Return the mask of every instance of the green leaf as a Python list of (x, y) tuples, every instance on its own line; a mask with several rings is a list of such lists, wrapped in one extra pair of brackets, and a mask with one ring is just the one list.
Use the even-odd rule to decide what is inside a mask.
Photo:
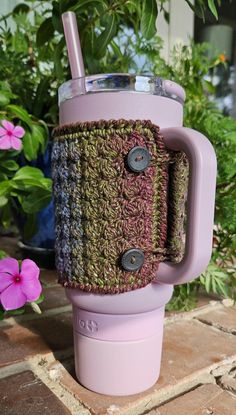
[(8, 310), (6, 313), (6, 315), (11, 316), (15, 316), (23, 314), (25, 312), (25, 308), (23, 307), (21, 307), (21, 308), (13, 310)]
[(36, 43), (38, 47), (40, 47), (44, 46), (47, 42), (51, 40), (54, 34), (54, 28), (51, 17), (49, 17), (49, 18), (43, 21), (37, 32), (36, 39)]
[(27, 166), (23, 166), (25, 167), (20, 168), (15, 175), (12, 180), (15, 181), (28, 179), (32, 179), (40, 181), (40, 180), (44, 178), (43, 172), (39, 169), (35, 167)]
[(7, 110), (11, 113), (17, 118), (18, 118), (23, 121), (31, 128), (32, 124), (31, 118), (30, 117), (27, 111), (23, 108), (19, 106), (11, 104), (7, 106)]
[(48, 205), (50, 203), (51, 199), (51, 193), (49, 190), (45, 189), (37, 189), (34, 191), (28, 196), (23, 200), (22, 205), (23, 210), (27, 213), (33, 213), (37, 212)]
[(0, 208), (1, 208), (7, 204), (8, 203), (8, 199), (4, 196), (0, 196)]
[(208, 274), (206, 274), (205, 281), (205, 286), (207, 293), (210, 293), (211, 289), (211, 276)]
[(2, 226), (6, 229), (8, 229), (10, 226), (12, 222), (12, 213), (10, 205), (10, 203), (8, 203), (2, 207), (1, 212), (1, 220)]
[(116, 34), (117, 26), (115, 13), (111, 14), (113, 15), (108, 15), (106, 18), (106, 27), (104, 31), (99, 35), (95, 42), (96, 51), (95, 52), (95, 57), (98, 59), (102, 58), (105, 54), (109, 43), (113, 38)]
[(33, 124), (32, 129), (32, 135), (35, 141), (36, 140), (41, 146), (41, 153), (44, 154), (44, 152), (45, 152), (48, 140), (48, 130), (45, 129), (43, 123), (42, 126), (37, 124)]
[(195, 12), (195, 10), (194, 6), (191, 1), (192, 0), (185, 0), (186, 2), (193, 11)]
[(11, 186), (11, 184), (9, 180), (5, 180), (5, 181), (0, 182), (0, 196), (6, 196)]
[(126, 6), (130, 6), (135, 10), (139, 8), (139, 5), (137, 1), (135, 0), (128, 0), (125, 4)]
[(111, 46), (114, 53), (116, 57), (117, 58), (121, 58), (122, 60), (123, 56), (123, 55), (120, 49), (120, 48), (117, 43), (113, 40), (111, 42)]
[(10, 102), (10, 95), (8, 91), (0, 91), (0, 107), (4, 107), (8, 105)]
[(141, 31), (143, 35), (146, 39), (151, 39), (156, 33), (156, 20), (158, 12), (157, 5), (157, 1), (155, 0), (144, 0), (143, 3), (141, 21)]
[(39, 147), (39, 143), (37, 139), (34, 138), (33, 133), (31, 133), (28, 131), (27, 130), (23, 138), (23, 149), (25, 156), (28, 161), (35, 160), (37, 157)]
[(215, 87), (212, 83), (212, 82), (205, 80), (203, 80), (203, 84), (208, 92), (212, 94), (216, 94), (215, 93), (216, 88)]
[(43, 302), (45, 298), (44, 294), (41, 294), (38, 299), (34, 301), (34, 303), (39, 304)]
[[(2, 259), (8, 257), (7, 253), (5, 251), (1, 250), (0, 251), (0, 259)], [(1, 307), (0, 309), (1, 311)]]
[[(40, 81), (37, 87), (34, 99), (32, 113), (33, 113), (35, 117), (39, 118), (42, 116), (45, 103), (47, 101), (50, 88), (51, 88), (50, 81), (45, 75)], [(41, 123), (41, 119), (37, 122)]]
[(215, 4), (214, 0), (208, 0), (208, 6), (212, 13), (216, 19), (217, 21), (218, 19), (218, 14)]
[(12, 12), (14, 16), (15, 15), (21, 13), (28, 13), (30, 11), (30, 7), (27, 5), (23, 3), (19, 4), (14, 8)]
[(19, 169), (19, 165), (13, 160), (6, 160), (1, 162), (1, 167), (2, 167), (7, 170), (14, 171), (18, 170)]
[(63, 37), (56, 47), (54, 51), (54, 65), (57, 79), (63, 79), (64, 75), (63, 67), (62, 62), (62, 53), (65, 42)]
[(75, 11), (81, 11), (81, 9), (85, 9), (89, 6), (96, 6), (100, 3), (102, 5), (107, 5), (105, 0), (80, 0), (76, 5), (70, 8), (70, 10)]
[(22, 180), (11, 180), (11, 195), (14, 196), (19, 197), (22, 193), (22, 191), (31, 192), (35, 190), (36, 189), (41, 189), (51, 191), (51, 186), (52, 180), (49, 178), (40, 178), (42, 179), (34, 178), (25, 178)]
[(63, 33), (63, 26), (61, 17), (57, 12), (56, 14), (53, 10), (52, 19), (52, 23), (55, 31), (60, 32), (58, 33)]

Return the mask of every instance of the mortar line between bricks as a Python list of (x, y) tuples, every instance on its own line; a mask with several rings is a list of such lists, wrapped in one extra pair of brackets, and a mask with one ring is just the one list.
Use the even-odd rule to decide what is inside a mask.
[(83, 404), (79, 401), (70, 393), (57, 382), (56, 383), (56, 379), (50, 378), (50, 374), (46, 372), (45, 367), (33, 364), (32, 369), (33, 373), (37, 375), (41, 380), (57, 397), (67, 408), (71, 413), (71, 415), (91, 415), (91, 413), (89, 409), (85, 408)]
[(176, 322), (182, 321), (191, 320), (200, 315), (202, 315), (206, 314), (211, 311), (220, 310), (218, 309), (228, 308), (225, 306), (220, 302), (216, 302), (216, 303), (207, 305), (191, 311), (187, 312), (180, 313), (165, 317), (165, 325), (172, 324)]
[(221, 381), (222, 376), (218, 379), (216, 379), (216, 383), (222, 391), (224, 391), (230, 394), (234, 397), (236, 397), (236, 391), (228, 388), (225, 386), (224, 385)]
[(15, 374), (20, 373), (25, 370), (27, 370), (28, 364), (30, 364), (35, 361), (35, 359), (40, 362), (44, 362), (42, 361), (49, 359), (47, 360), (53, 361), (61, 359), (61, 360), (66, 359), (73, 358), (74, 353), (74, 349), (75, 348), (71, 347), (70, 348), (63, 350), (54, 352), (50, 352), (45, 354), (37, 354), (31, 357), (28, 357), (27, 360), (23, 360), (19, 362), (13, 363), (3, 366), (0, 367), (0, 379), (8, 376), (12, 374)]
[[(168, 404), (168, 403), (173, 401), (197, 389), (203, 385), (204, 384), (201, 383), (197, 384), (193, 387), (188, 390), (184, 391), (183, 392), (178, 394), (163, 402), (159, 405), (153, 408), (152, 409), (152, 410), (156, 410), (162, 406)], [(144, 412), (140, 415), (147, 415), (151, 412), (148, 410)], [(219, 394), (221, 393), (220, 391)]]
[(31, 358), (26, 361), (21, 362), (10, 365), (0, 369), (0, 380), (9, 376), (18, 374), (28, 370), (32, 371), (50, 390), (67, 408), (71, 413), (71, 415), (91, 415), (91, 412), (86, 408), (74, 397), (53, 379), (51, 379), (45, 370), (44, 366), (49, 364), (55, 362), (55, 357), (52, 352), (45, 355), (38, 355)]
[[(204, 384), (211, 383), (216, 383), (215, 377), (211, 372), (220, 367), (223, 366), (235, 363), (236, 355), (233, 355), (222, 360), (207, 367), (194, 372), (194, 374), (186, 377), (182, 379), (175, 385), (168, 385), (163, 388), (158, 390), (150, 395), (144, 396), (146, 397), (141, 399), (143, 403), (144, 399), (147, 401), (146, 405), (147, 407), (146, 412), (166, 403), (171, 400), (175, 399), (179, 395), (187, 393), (191, 390)], [(143, 410), (139, 412), (140, 402), (139, 400), (135, 405), (123, 411), (118, 415), (143, 415)]]
[(47, 289), (45, 288), (59, 287), (59, 284), (57, 283), (48, 283), (42, 280), (40, 280), (41, 283), (43, 287), (43, 288)]
[[(179, 381), (177, 385), (169, 385), (152, 393), (144, 398), (143, 397), (137, 401), (129, 408), (124, 408), (118, 415), (138, 415), (143, 414), (143, 401), (146, 401), (146, 405), (145, 412), (165, 403), (170, 400), (175, 398), (180, 395), (186, 393), (195, 388), (203, 384), (211, 383), (215, 383), (215, 377), (212, 372), (224, 366), (235, 365), (236, 359), (236, 354), (212, 365), (194, 372), (194, 377), (190, 375)], [(49, 364), (55, 362), (55, 356), (52, 352), (45, 355), (38, 355), (31, 358), (26, 362), (17, 363), (1, 369), (0, 372), (0, 377), (5, 377), (15, 373), (19, 373), (25, 370), (32, 370), (67, 407), (71, 411), (72, 415), (91, 415), (91, 412), (86, 408), (82, 407), (82, 411), (78, 412), (78, 405), (81, 406), (81, 405), (71, 392), (67, 391), (64, 387), (58, 384), (59, 380), (55, 374), (54, 379), (50, 379), (46, 368)], [(57, 362), (58, 367), (62, 366), (61, 362)]]
[(0, 327), (9, 326), (14, 326), (14, 325), (19, 323), (24, 322), (35, 320), (49, 317), (64, 313), (71, 311), (71, 305), (65, 305), (67, 306), (58, 307), (44, 311), (42, 314), (24, 314), (19, 316), (11, 317), (7, 318), (6, 320), (2, 320), (0, 323)]
[(194, 317), (192, 321), (196, 321), (201, 324), (206, 326), (210, 327), (218, 332), (223, 333), (230, 336), (235, 336), (236, 334), (236, 332), (232, 332), (226, 329), (224, 329), (224, 327), (216, 325), (216, 324), (209, 322), (203, 319), (201, 319)]
[[(10, 317), (5, 320), (0, 321), (0, 327), (11, 325), (12, 326), (18, 323), (34, 320), (40, 319), (71, 311), (71, 305), (69, 305), (58, 307), (44, 311), (40, 314), (25, 314), (13, 317)], [(195, 317), (209, 312), (209, 311), (221, 309), (225, 307), (220, 301), (215, 304), (210, 304), (186, 313), (187, 312), (180, 313), (169, 317), (165, 317), (165, 325), (171, 324), (179, 321), (186, 320), (191, 320)]]
[(193, 318), (196, 319), (200, 322), (211, 327), (213, 327), (225, 333), (233, 335), (236, 335), (236, 329), (232, 329), (232, 331), (228, 329), (217, 323), (215, 323), (205, 320), (203, 316), (203, 318)]

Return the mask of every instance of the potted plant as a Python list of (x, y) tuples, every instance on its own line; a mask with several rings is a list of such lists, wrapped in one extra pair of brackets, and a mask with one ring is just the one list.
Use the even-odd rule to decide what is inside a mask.
[[(14, 217), (19, 228), (21, 236), (21, 242), (26, 246), (30, 246), (31, 251), (38, 241), (37, 236), (41, 230), (42, 222), (40, 218), (44, 213), (41, 209), (51, 207), (51, 179), (45, 177), (42, 171), (36, 167), (28, 166), (22, 160), (30, 161), (36, 158), (39, 153), (44, 153), (47, 142), (48, 132), (46, 124), (29, 115), (27, 111), (18, 105), (14, 104), (17, 97), (6, 82), (1, 82), (0, 85), (0, 197), (0, 216), (1, 224), (6, 228), (12, 224)], [(48, 233), (44, 232), (44, 238), (38, 242), (46, 244), (45, 239)], [(49, 248), (53, 249), (53, 233)], [(48, 248), (48, 246), (41, 246), (40, 248)]]

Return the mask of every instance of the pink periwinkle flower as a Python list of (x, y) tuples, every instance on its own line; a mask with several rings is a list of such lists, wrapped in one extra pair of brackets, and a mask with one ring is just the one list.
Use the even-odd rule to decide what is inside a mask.
[(41, 285), (39, 281), (39, 273), (40, 271), (37, 265), (32, 260), (28, 259), (23, 260), (20, 268), (17, 260), (13, 258), (5, 258), (0, 261), (0, 302), (5, 310), (14, 310), (23, 306), (27, 302), (32, 302), (38, 299), (42, 290)]
[(0, 149), (3, 150), (11, 149), (20, 150), (22, 146), (22, 142), (20, 138), (24, 137), (25, 131), (21, 126), (15, 126), (10, 122), (6, 120), (1, 120), (2, 127), (0, 127)]

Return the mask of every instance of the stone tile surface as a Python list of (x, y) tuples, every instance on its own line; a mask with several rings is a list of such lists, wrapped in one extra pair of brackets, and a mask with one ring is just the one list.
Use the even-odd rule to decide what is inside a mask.
[(18, 237), (2, 236), (0, 238), (0, 250), (2, 250), (6, 252), (8, 256), (13, 257), (19, 259), (21, 259), (21, 253), (20, 249), (17, 245), (18, 241)]
[(222, 307), (222, 309), (214, 310), (208, 313), (198, 316), (198, 320), (215, 327), (223, 330), (229, 333), (236, 334), (236, 307)]
[(45, 384), (30, 371), (26, 371), (20, 374), (16, 374), (0, 380), (0, 414), (3, 415), (70, 415), (71, 413), (64, 405), (50, 390)]
[(60, 285), (52, 287), (47, 287), (43, 289), (43, 293), (45, 297), (44, 301), (40, 304), (40, 307), (42, 311), (64, 306), (69, 305), (70, 303), (67, 298), (65, 294), (65, 291)]
[[(211, 384), (207, 384), (209, 385), (204, 385), (190, 392), (185, 394), (158, 408), (149, 412), (149, 415), (234, 415), (236, 412), (236, 397), (234, 397), (227, 392), (222, 390), (217, 385)], [(235, 407), (235, 413), (234, 410)]]
[(41, 269), (40, 274), (40, 279), (44, 285), (45, 286), (51, 286), (55, 285), (58, 286), (58, 284), (57, 279), (58, 281), (56, 270), (53, 270)]
[(223, 332), (219, 332), (208, 326), (198, 322), (194, 320), (190, 321), (177, 321), (165, 327), (164, 338), (162, 364), (161, 376), (158, 383), (162, 385), (176, 383), (177, 380), (190, 375), (196, 371), (206, 368), (228, 357), (236, 354), (236, 337)]
[(198, 372), (203, 369), (210, 371), (210, 367), (214, 364), (229, 356), (236, 354), (236, 337), (228, 335), (227, 333), (219, 333), (211, 327), (202, 324), (197, 321), (180, 321), (166, 326), (165, 330), (161, 374), (157, 383), (151, 388), (145, 392), (136, 395), (124, 397), (116, 397), (99, 395), (86, 389), (74, 380), (73, 361), (65, 368), (60, 367), (60, 372), (59, 381), (63, 387), (71, 393), (96, 415), (103, 415), (107, 414), (107, 410), (110, 406), (115, 405), (123, 410), (131, 407), (141, 401), (146, 397), (150, 397), (154, 394), (160, 392), (162, 388), (173, 387), (180, 382), (196, 378), (196, 386), (198, 383)]
[[(222, 376), (220, 380), (219, 381), (220, 386), (222, 386), (222, 388), (236, 394), (236, 369), (231, 372)], [(236, 413), (236, 410), (235, 411)]]
[(73, 343), (72, 321), (71, 312), (60, 314), (55, 316), (42, 318), (29, 321), (22, 322), (19, 324), (2, 326), (0, 330), (0, 367), (3, 366), (21, 361), (37, 354), (43, 354), (63, 350), (72, 347)]

